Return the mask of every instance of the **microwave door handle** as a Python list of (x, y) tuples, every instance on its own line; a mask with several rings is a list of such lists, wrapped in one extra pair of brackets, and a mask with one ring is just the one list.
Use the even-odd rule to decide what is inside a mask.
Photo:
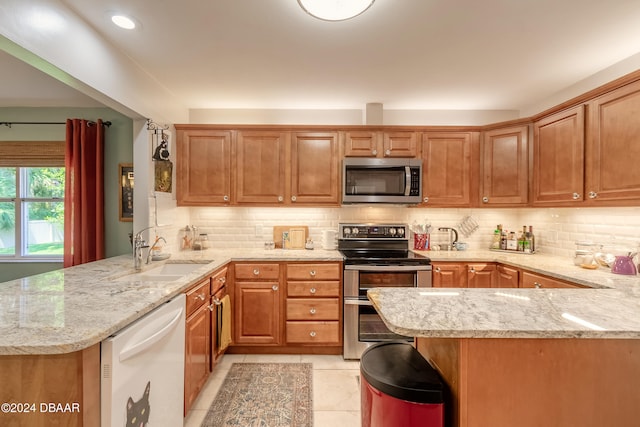
[(411, 169), (409, 166), (405, 166), (405, 189), (404, 193), (405, 197), (410, 195), (411, 183)]

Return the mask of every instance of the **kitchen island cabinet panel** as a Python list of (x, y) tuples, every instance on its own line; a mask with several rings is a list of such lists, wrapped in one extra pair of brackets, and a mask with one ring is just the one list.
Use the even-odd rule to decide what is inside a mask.
[(453, 427), (533, 427), (544, 426), (559, 427), (570, 426), (593, 427), (609, 426), (630, 427), (637, 426), (637, 407), (638, 399), (637, 382), (640, 378), (640, 340), (578, 339), (485, 339), (417, 338), (417, 349), (440, 372), (450, 391), (452, 398), (448, 410)]
[(590, 205), (636, 205), (640, 198), (640, 169), (637, 165), (640, 154), (640, 88), (640, 80), (598, 97), (589, 103), (589, 135), (587, 139), (586, 188), (586, 199)]
[(232, 131), (194, 130), (177, 130), (177, 139), (176, 186), (177, 202), (178, 206), (207, 206), (226, 205), (231, 203), (231, 153)]

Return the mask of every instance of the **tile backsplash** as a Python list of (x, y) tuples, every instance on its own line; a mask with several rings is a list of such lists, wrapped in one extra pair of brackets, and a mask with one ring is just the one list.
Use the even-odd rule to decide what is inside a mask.
[[(329, 229), (337, 229), (339, 222), (397, 222), (411, 224), (415, 221), (419, 223), (429, 222), (435, 231), (439, 227), (455, 227), (460, 233), (460, 240), (468, 243), (470, 249), (483, 249), (489, 246), (495, 226), (500, 223), (508, 230), (521, 230), (523, 225), (532, 225), (536, 236), (538, 252), (569, 257), (573, 256), (576, 241), (592, 241), (622, 249), (637, 250), (640, 246), (640, 207), (612, 208), (530, 208), (508, 209), (457, 209), (415, 208), (396, 206), (345, 206), (338, 208), (271, 208), (249, 207), (173, 208), (171, 215), (176, 221), (170, 226), (159, 227), (157, 232), (167, 238), (169, 251), (178, 251), (178, 231), (187, 224), (198, 226), (201, 233), (207, 233), (212, 246), (218, 248), (262, 248), (265, 241), (273, 240), (273, 227), (277, 225), (308, 225), (310, 235), (317, 247), (321, 247), (322, 231)], [(479, 225), (478, 229), (469, 236), (463, 236), (458, 225), (466, 216), (471, 216)], [(435, 243), (444, 242), (445, 234), (434, 232), (431, 239)]]

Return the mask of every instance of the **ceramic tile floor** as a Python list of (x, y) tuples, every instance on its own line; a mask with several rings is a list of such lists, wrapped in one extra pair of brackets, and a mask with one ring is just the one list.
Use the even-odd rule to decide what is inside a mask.
[(357, 427), (361, 426), (360, 417), (360, 392), (357, 377), (359, 373), (359, 361), (346, 361), (339, 355), (324, 356), (320, 355), (249, 355), (225, 355), (208, 380), (185, 420), (184, 427), (200, 427), (210, 405), (213, 401), (232, 363), (240, 362), (257, 363), (267, 363), (272, 362), (291, 363), (296, 362), (313, 364), (313, 391), (314, 427), (331, 427), (342, 426)]

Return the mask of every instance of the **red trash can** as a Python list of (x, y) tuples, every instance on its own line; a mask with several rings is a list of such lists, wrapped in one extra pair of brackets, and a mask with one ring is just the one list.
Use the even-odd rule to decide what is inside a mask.
[(444, 385), (439, 375), (414, 347), (405, 342), (384, 342), (369, 347), (362, 353), (360, 362), (361, 384), (361, 407), (362, 427), (444, 427)]

